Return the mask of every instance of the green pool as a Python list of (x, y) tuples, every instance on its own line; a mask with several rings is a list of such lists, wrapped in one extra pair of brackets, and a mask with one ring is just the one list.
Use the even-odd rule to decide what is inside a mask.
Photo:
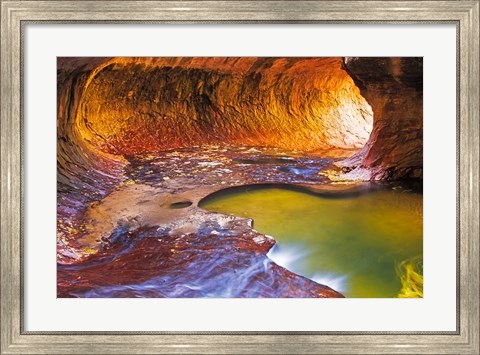
[(200, 207), (212, 211), (254, 219), (254, 228), (261, 233), (273, 236), (278, 243), (268, 255), (271, 259), (292, 271), (334, 288), (348, 297), (396, 297), (402, 288), (402, 284), (396, 268), (401, 262), (415, 258), (421, 262), (423, 233), (422, 194), (389, 188), (375, 189), (358, 194), (348, 194), (340, 193), (328, 196), (276, 186), (265, 186), (261, 187), (242, 187), (208, 197), (201, 202)]

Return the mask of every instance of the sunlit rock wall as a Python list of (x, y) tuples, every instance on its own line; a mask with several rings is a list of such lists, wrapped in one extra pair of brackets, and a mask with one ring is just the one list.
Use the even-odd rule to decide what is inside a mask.
[(94, 149), (84, 141), (75, 126), (75, 122), (79, 105), (85, 85), (92, 71), (107, 59), (101, 58), (77, 59), (73, 58), (59, 58), (57, 64), (57, 205), (57, 240), (58, 262), (66, 262), (76, 258), (76, 250), (70, 246), (70, 241), (82, 233), (81, 228), (83, 213), (93, 201), (99, 200), (109, 193), (122, 179), (122, 174), (124, 163), (122, 157), (115, 157)]
[(375, 180), (389, 179), (391, 180), (408, 178), (421, 179), (423, 170), (423, 59), (411, 57), (393, 58), (344, 58), (344, 68), (351, 76), (363, 95), (371, 106), (374, 114), (374, 121), (373, 130), (366, 145), (359, 153), (342, 163), (343, 167), (354, 168), (346, 175), (352, 179)]
[(114, 58), (104, 62), (93, 71), (85, 84), (77, 116), (77, 130), (83, 139), (105, 152), (116, 154), (133, 154), (206, 144), (268, 146), (309, 151), (326, 148), (361, 148), (367, 140), (371, 131), (372, 117), (371, 109), (348, 74), (342, 68), (342, 58)]
[(58, 157), (57, 161), (58, 193), (57, 206), (58, 260), (63, 263), (77, 258), (74, 240), (82, 233), (82, 216), (89, 206), (110, 193), (126, 179), (123, 173), (125, 161), (121, 155), (158, 151), (171, 148), (198, 145), (222, 145), (231, 144), (271, 146), (302, 150), (313, 150), (332, 147), (360, 148), (368, 138), (372, 123), (371, 110), (350, 77), (341, 68), (341, 58), (84, 58), (57, 58), (57, 91)]

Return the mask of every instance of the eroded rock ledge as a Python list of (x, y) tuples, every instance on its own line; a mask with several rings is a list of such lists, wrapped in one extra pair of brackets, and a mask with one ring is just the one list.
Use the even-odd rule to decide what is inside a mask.
[[(58, 279), (58, 297), (343, 297), (329, 287), (295, 274), (276, 264), (266, 256), (275, 243), (274, 238), (260, 233), (253, 229), (251, 220), (202, 210), (198, 205), (200, 200), (211, 193), (233, 186), (263, 183), (293, 183), (319, 190), (318, 182), (327, 179), (317, 173), (331, 163), (332, 159), (312, 159), (316, 156), (297, 153), (289, 155), (276, 149), (204, 147), (163, 152), (157, 155), (130, 158), (125, 174), (128, 180), (116, 186), (115, 190), (100, 200), (86, 206), (79, 233), (68, 236), (59, 252)], [(80, 192), (71, 191), (73, 197)]]

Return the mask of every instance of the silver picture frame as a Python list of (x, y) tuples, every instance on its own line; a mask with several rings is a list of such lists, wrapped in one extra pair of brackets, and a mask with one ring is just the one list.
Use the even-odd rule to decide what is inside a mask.
[[(7, 1), (1, 0), (1, 262), (1, 354), (180, 354), (184, 353), (263, 354), (479, 354), (479, 233), (479, 87), (479, 0), (439, 1), (253, 1), (109, 1)], [(452, 332), (194, 332), (70, 332), (29, 332), (23, 328), (23, 256), (22, 252), (24, 207), (23, 106), (23, 33), (25, 24), (32, 23), (55, 23), (175, 23), (252, 23), (338, 23), (367, 24), (396, 23), (454, 23), (457, 28), (457, 152), (457, 286), (457, 330)]]

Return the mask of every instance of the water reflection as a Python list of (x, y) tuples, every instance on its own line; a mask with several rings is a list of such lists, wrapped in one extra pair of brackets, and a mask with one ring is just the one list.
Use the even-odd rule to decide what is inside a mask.
[(387, 186), (373, 189), (367, 193), (342, 195), (329, 194), (328, 197), (275, 186), (256, 188), (247, 187), (216, 195), (203, 201), (201, 207), (213, 211), (254, 219), (254, 228), (260, 232), (274, 236), (279, 245), (269, 253), (271, 259), (290, 270), (336, 289), (349, 297), (395, 297), (402, 287), (400, 280), (395, 270), (397, 264), (407, 259), (422, 255), (423, 226), (422, 195), (402, 188), (397, 185), (394, 189)]

